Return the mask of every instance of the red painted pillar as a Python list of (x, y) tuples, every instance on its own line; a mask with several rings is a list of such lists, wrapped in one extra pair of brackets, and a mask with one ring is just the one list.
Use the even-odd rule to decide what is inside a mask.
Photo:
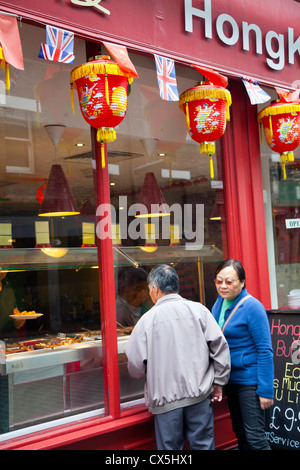
[[(97, 246), (99, 270), (99, 288), (102, 338), (103, 378), (104, 382), (105, 404), (105, 409), (112, 417), (116, 418), (120, 416), (120, 402), (117, 341), (115, 292), (114, 273), (112, 238), (107, 238), (100, 240), (97, 236)], [(96, 138), (97, 129), (91, 128), (93, 158), (94, 172), (95, 200), (96, 209), (101, 204), (110, 204), (110, 197), (109, 180), (107, 156), (107, 149), (105, 143), (105, 167), (102, 169), (101, 158), (101, 150)], [(100, 220), (96, 218), (97, 222)]]
[(257, 107), (251, 104), (242, 82), (231, 81), (228, 87), (232, 96), (232, 105), (230, 109), (231, 120), (222, 139), (223, 157), (223, 166), (225, 197), (226, 220), (228, 239), (228, 257), (240, 260), (245, 267), (246, 275), (246, 286), (248, 291), (262, 302), (266, 308), (271, 308), (267, 250), (265, 224), (259, 136), (259, 131), (257, 121)]

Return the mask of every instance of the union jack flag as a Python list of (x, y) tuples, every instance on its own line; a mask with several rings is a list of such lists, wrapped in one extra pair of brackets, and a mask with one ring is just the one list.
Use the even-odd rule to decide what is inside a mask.
[(165, 100), (172, 101), (177, 101), (179, 100), (175, 70), (174, 60), (167, 58), (161, 56), (155, 55), (156, 68), (157, 74), (157, 78), (160, 91), (160, 97)]
[(47, 25), (46, 28), (46, 43), (42, 43), (38, 57), (43, 59), (48, 60), (66, 63), (73, 63), (75, 56), (73, 55), (74, 43), (74, 33), (69, 32), (58, 28)]
[(257, 104), (264, 103), (270, 100), (271, 98), (258, 84), (258, 82), (253, 80), (242, 77), (242, 80), (244, 84), (250, 99), (251, 104)]

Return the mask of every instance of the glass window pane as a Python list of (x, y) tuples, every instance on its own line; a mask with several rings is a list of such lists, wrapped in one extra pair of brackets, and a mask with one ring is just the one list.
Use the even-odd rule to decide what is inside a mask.
[[(226, 236), (222, 168), (222, 149), (220, 140), (216, 141), (216, 153), (213, 157), (215, 178), (210, 178), (210, 157), (200, 153), (200, 145), (191, 139), (187, 132), (184, 114), (177, 102), (171, 102), (160, 99), (154, 59), (130, 54), (139, 75), (131, 86), (126, 117), (118, 127), (116, 141), (108, 144), (108, 154), (114, 229), (114, 251), (119, 349), (120, 390), (122, 403), (143, 397), (143, 380), (135, 381), (128, 376), (126, 359), (121, 346), (137, 321), (152, 305), (146, 286), (146, 276), (153, 266), (162, 263), (172, 264), (180, 276), (180, 294), (189, 299), (199, 301), (211, 308), (216, 298), (214, 283), (214, 271), (226, 251)], [(146, 218), (135, 218), (135, 204), (139, 203), (142, 191), (149, 182), (151, 189), (148, 196), (153, 204), (157, 193), (161, 193), (170, 210), (170, 216)], [(179, 93), (191, 88), (201, 79), (201, 75), (190, 67), (179, 66), (176, 62), (176, 73)]]
[[(39, 45), (46, 40), (46, 30), (23, 23), (20, 30), (25, 70), (19, 71), (10, 66), (11, 86), (10, 94), (1, 97), (0, 112), (0, 133), (2, 144), (0, 151), (0, 262), (1, 271), (0, 294), (0, 338), (5, 344), (7, 354), (5, 364), (1, 364), (0, 381), (2, 406), (0, 416), (0, 431), (5, 433), (88, 412), (104, 414), (104, 401), (97, 251), (95, 245), (95, 209), (90, 129), (82, 117), (78, 104), (75, 99), (75, 116), (72, 112), (70, 97), (70, 73), (72, 68), (86, 62), (85, 41), (75, 38), (75, 60), (72, 65), (38, 59)], [(54, 196), (63, 194), (67, 184), (80, 214), (69, 216), (39, 216), (42, 201), (46, 196), (45, 188), (50, 186), (50, 173), (53, 165), (60, 166), (66, 182), (54, 192)], [(4, 70), (0, 70), (0, 80), (5, 81)]]
[[(268, 146), (264, 136), (261, 148), (265, 210), (265, 217), (268, 253), (272, 309), (282, 308), (295, 309), (300, 309), (300, 290), (299, 279), (300, 257), (300, 151), (299, 147), (294, 150), (294, 161), (285, 165), (286, 178), (280, 158), (280, 154), (275, 152)], [(274, 100), (278, 98), (275, 90), (267, 89), (268, 93)], [(260, 105), (259, 110), (265, 107)]]

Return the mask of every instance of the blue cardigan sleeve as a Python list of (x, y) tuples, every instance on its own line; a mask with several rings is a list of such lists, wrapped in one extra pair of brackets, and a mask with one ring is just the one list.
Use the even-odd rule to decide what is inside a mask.
[(274, 390), (273, 385), (274, 375), (273, 352), (272, 345), (269, 322), (268, 320), (266, 311), (262, 304), (257, 299), (253, 298), (249, 300), (248, 315), (248, 324), (249, 332), (255, 345), (257, 353), (257, 381), (258, 385), (257, 390), (258, 395), (265, 398), (274, 398)]

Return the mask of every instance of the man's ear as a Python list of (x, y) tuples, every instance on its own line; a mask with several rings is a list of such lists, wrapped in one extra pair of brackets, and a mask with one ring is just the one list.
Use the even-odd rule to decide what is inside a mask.
[(155, 297), (158, 298), (160, 293), (160, 289), (156, 286), (154, 284), (153, 290), (154, 288)]

